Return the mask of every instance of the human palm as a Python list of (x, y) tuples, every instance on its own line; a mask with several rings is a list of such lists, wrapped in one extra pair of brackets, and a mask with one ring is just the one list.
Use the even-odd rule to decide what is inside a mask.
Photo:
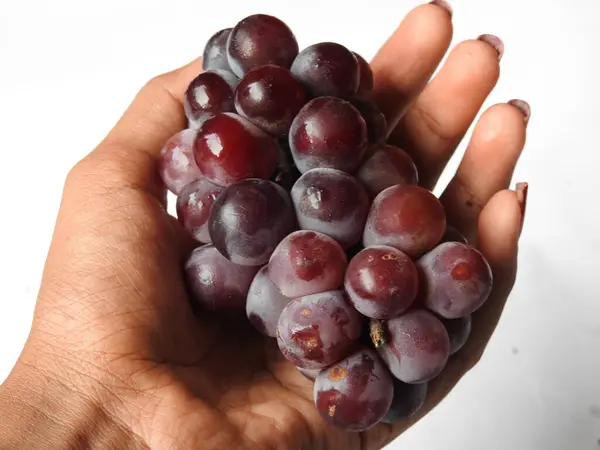
[[(31, 335), (17, 366), (3, 387), (9, 388), (26, 378), (23, 374), (33, 367), (101, 409), (109, 426), (115, 426), (118, 441), (98, 448), (207, 449), (373, 449), (382, 447), (438, 403), (479, 358), (497, 322), (516, 275), (517, 244), (522, 224), (526, 186), (506, 191), (524, 142), (528, 111), (525, 103), (502, 104), (491, 107), (480, 120), (459, 170), (441, 198), (449, 218), (486, 256), (494, 272), (495, 289), (488, 303), (474, 315), (473, 334), (466, 348), (450, 361), (444, 373), (431, 383), (428, 401), (419, 416), (393, 426), (382, 424), (362, 433), (346, 433), (326, 425), (312, 403), (312, 384), (281, 356), (274, 340), (261, 337), (244, 319), (224, 318), (201, 310), (193, 311), (182, 280), (181, 264), (193, 245), (173, 218), (166, 213), (164, 192), (156, 168), (156, 157), (166, 139), (186, 125), (181, 100), (188, 83), (201, 69), (197, 60), (186, 67), (154, 79), (143, 90), (105, 141), (70, 172), (45, 271)], [(448, 47), (452, 34), (450, 15), (436, 4), (421, 6), (412, 12), (371, 62), (375, 73), (375, 98), (392, 126), (390, 139), (410, 152), (419, 167), (422, 184), (431, 189), (497, 80), (500, 44), (491, 37), (460, 43), (437, 76), (426, 84)]]

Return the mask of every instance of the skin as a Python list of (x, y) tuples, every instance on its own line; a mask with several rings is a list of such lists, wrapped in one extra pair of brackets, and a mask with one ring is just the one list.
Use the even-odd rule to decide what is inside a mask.
[[(156, 158), (164, 141), (186, 125), (181, 101), (187, 85), (202, 70), (200, 61), (149, 81), (105, 140), (70, 172), (47, 261), (30, 336), (12, 373), (0, 389), (0, 440), (5, 448), (174, 449), (380, 449), (430, 411), (480, 359), (515, 281), (518, 243), (524, 216), (525, 186), (508, 190), (514, 168), (524, 145), (528, 113), (510, 104), (494, 105), (481, 116), (459, 169), (442, 197), (450, 221), (484, 253), (494, 271), (495, 289), (488, 303), (474, 315), (472, 337), (464, 350), (453, 357), (443, 374), (431, 383), (427, 403), (416, 418), (391, 425), (381, 424), (363, 433), (347, 433), (328, 427), (312, 403), (312, 384), (280, 356), (275, 341), (259, 337), (245, 321), (234, 322), (202, 312), (192, 313), (179, 270), (191, 245), (176, 222), (165, 211), (165, 192), (157, 173)], [(371, 62), (375, 75), (375, 97), (391, 124), (390, 141), (401, 143), (416, 160), (425, 187), (432, 187), (499, 77), (499, 54), (492, 45), (480, 40), (464, 41), (455, 48), (436, 77), (428, 81), (448, 49), (452, 34), (451, 15), (437, 3), (418, 7), (409, 14)]]

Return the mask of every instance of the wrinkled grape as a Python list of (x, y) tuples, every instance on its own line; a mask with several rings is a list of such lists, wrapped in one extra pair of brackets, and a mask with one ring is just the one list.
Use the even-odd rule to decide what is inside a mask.
[(400, 380), (394, 379), (394, 394), (392, 404), (388, 412), (382, 422), (390, 424), (410, 418), (421, 409), (427, 397), (428, 387), (428, 383), (414, 384), (409, 384), (401, 382)]
[(186, 185), (202, 177), (202, 175), (194, 159), (193, 150), (194, 141), (196, 136), (196, 131), (192, 129), (187, 129), (178, 133), (169, 139), (162, 149), (158, 162), (158, 167), (160, 175), (166, 188), (178, 196)]
[(418, 185), (418, 176), (417, 169), (412, 159), (406, 152), (399, 148), (388, 144), (384, 144), (375, 148), (358, 170), (356, 175), (365, 187), (373, 199), (384, 190), (390, 187), (398, 185)]
[(256, 275), (250, 287), (247, 298), (246, 308), (247, 316), (254, 327), (263, 334), (270, 337), (276, 337), (277, 333), (277, 326), (280, 315), (283, 310), (291, 300), (283, 295), (272, 282), (268, 276), (268, 266), (264, 266)]
[(204, 178), (200, 178), (186, 186), (178, 197), (176, 207), (178, 219), (182, 226), (198, 241), (202, 243), (211, 243), (208, 227), (208, 222), (212, 206), (224, 188), (220, 186), (215, 185)]

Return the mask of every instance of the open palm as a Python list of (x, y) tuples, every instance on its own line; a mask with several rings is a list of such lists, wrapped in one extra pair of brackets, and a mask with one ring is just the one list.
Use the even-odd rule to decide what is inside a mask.
[[(312, 384), (281, 356), (274, 341), (259, 336), (245, 320), (226, 319), (201, 311), (193, 312), (181, 277), (181, 265), (192, 244), (165, 208), (165, 195), (156, 168), (156, 158), (164, 141), (186, 125), (181, 100), (188, 83), (202, 70), (199, 61), (152, 80), (140, 93), (128, 111), (100, 146), (70, 171), (28, 343), (4, 389), (31, 379), (31, 367), (102, 410), (104, 427), (112, 427), (115, 441), (98, 448), (209, 449), (374, 449), (384, 446), (412, 423), (377, 426), (363, 433), (347, 433), (331, 428), (320, 417), (312, 402)], [(375, 74), (375, 99), (392, 126), (390, 141), (406, 149), (415, 158), (423, 185), (431, 189), (498, 79), (502, 43), (491, 36), (458, 44), (435, 79), (428, 81), (448, 49), (452, 34), (451, 15), (437, 3), (420, 7), (411, 12), (371, 63)], [(431, 383), (428, 401), (417, 419), (437, 404), (480, 357), (514, 283), (518, 242), (524, 213), (526, 186), (507, 190), (525, 140), (528, 106), (522, 102), (494, 105), (481, 117), (460, 167), (442, 197), (450, 223), (459, 228), (486, 256), (493, 270), (496, 288), (487, 304), (474, 315), (473, 334), (466, 348), (450, 361), (444, 373)]]

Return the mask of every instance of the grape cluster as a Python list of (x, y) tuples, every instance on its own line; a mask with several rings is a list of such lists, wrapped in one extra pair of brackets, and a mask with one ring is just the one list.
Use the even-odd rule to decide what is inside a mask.
[(178, 196), (177, 213), (180, 223), (199, 244), (185, 264), (185, 276), (196, 307), (228, 314), (244, 313), (261, 334), (276, 339), (283, 356), (314, 382), (314, 403), (325, 421), (343, 430), (362, 431), (380, 422), (390, 423), (414, 415), (425, 402), (428, 382), (442, 373), (450, 357), (464, 346), (471, 331), (471, 316), (490, 296), (493, 275), (485, 258), (446, 222), (444, 207), (431, 192), (419, 186), (417, 168), (408, 153), (386, 142), (387, 119), (369, 99), (374, 77), (365, 59), (338, 43), (318, 43), (300, 51), (293, 32), (276, 17), (255, 14), (211, 37), (204, 51), (204, 72), (194, 79), (185, 93), (184, 110), (190, 126), (166, 142), (158, 165), (166, 187)]

